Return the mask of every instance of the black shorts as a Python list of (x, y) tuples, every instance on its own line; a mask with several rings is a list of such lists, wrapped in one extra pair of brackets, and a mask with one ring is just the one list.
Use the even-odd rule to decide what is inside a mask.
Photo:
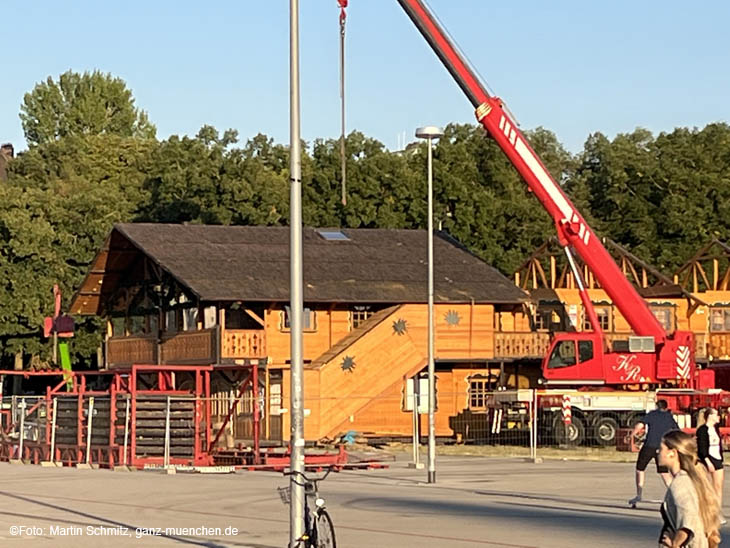
[[(713, 457), (708, 455), (707, 457), (711, 462), (715, 470), (722, 469), (723, 467), (723, 460), (721, 459), (717, 459)], [(701, 463), (707, 467), (707, 463), (703, 459)]]
[(638, 456), (636, 466), (636, 470), (640, 471), (644, 471), (651, 460), (654, 459), (658, 473), (668, 473), (668, 469), (664, 466), (660, 466), (658, 462), (658, 454), (659, 448), (643, 445)]

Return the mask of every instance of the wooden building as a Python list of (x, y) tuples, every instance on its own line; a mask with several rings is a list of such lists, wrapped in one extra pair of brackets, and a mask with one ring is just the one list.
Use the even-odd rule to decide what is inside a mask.
[[(223, 408), (235, 397), (236, 381), (224, 367), (258, 360), (265, 370), (259, 392), (264, 404), (264, 435), (272, 440), (288, 439), (290, 344), (289, 315), (289, 230), (285, 227), (238, 227), (155, 224), (119, 224), (113, 228), (71, 304), (72, 315), (97, 315), (108, 319), (103, 362), (108, 369), (136, 364), (211, 364), (221, 369), (214, 386)], [(427, 235), (425, 231), (373, 229), (308, 229), (303, 232), (305, 314), (303, 339), (305, 403), (305, 437), (310, 440), (332, 438), (351, 430), (377, 436), (403, 436), (411, 433), (410, 393), (426, 393), (422, 377), (427, 360)], [(528, 296), (508, 279), (443, 233), (434, 239), (435, 315), (435, 354), (437, 374), (437, 436), (450, 436), (448, 418), (467, 407), (469, 398), (517, 375), (510, 360), (537, 359), (545, 352), (539, 345), (527, 348), (524, 336), (508, 320), (524, 315)], [(245, 428), (231, 432), (233, 438), (246, 437)], [(237, 418), (251, 411), (242, 403)], [(190, 382), (182, 376), (175, 383)]]
[[(702, 247), (694, 257), (674, 273), (666, 275), (641, 260), (619, 245), (609, 240), (604, 240), (605, 245), (625, 275), (645, 299), (655, 316), (669, 333), (677, 329), (694, 331), (696, 344), (695, 357), (702, 364), (730, 363), (730, 247), (715, 239)], [(574, 278), (556, 241), (551, 239), (532, 254), (514, 274), (515, 283), (532, 295), (534, 306), (528, 315), (515, 314), (515, 325), (541, 332), (590, 329)], [(626, 339), (631, 333), (631, 328), (587, 267), (583, 266), (582, 275), (608, 343)]]

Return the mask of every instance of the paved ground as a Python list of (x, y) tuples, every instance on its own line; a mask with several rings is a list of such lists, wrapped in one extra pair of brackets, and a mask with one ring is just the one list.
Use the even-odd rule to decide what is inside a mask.
[[(424, 484), (425, 472), (407, 469), (405, 461), (393, 463), (388, 470), (346, 471), (329, 477), (322, 488), (335, 524), (340, 548), (393, 546), (399, 548), (483, 546), (512, 548), (535, 547), (655, 547), (659, 526), (658, 503), (645, 503), (637, 510), (628, 509), (625, 502), (633, 493), (633, 465), (613, 463), (548, 461), (538, 465), (518, 460), (472, 457), (440, 457), (437, 485)], [(193, 545), (215, 547), (280, 548), (288, 543), (288, 510), (279, 499), (275, 487), (286, 485), (286, 480), (275, 473), (247, 472), (227, 475), (165, 474), (158, 472), (123, 473), (100, 470), (52, 469), (0, 463), (0, 546), (123, 547)], [(647, 478), (646, 498), (659, 499), (664, 495), (659, 478), (651, 472)], [(164, 536), (137, 536), (137, 528), (160, 529)], [(208, 534), (203, 528), (221, 528), (221, 534)], [(165, 536), (164, 528), (198, 528), (192, 531), (170, 530)], [(239, 529), (237, 535), (226, 534), (226, 527)], [(20, 535), (12, 527), (26, 526)], [(730, 528), (723, 533), (730, 538)]]

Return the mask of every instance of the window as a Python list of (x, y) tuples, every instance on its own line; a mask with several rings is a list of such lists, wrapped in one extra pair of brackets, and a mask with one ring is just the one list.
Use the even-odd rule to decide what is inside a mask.
[(139, 315), (129, 316), (129, 329), (130, 335), (142, 335), (146, 333), (147, 329), (147, 324), (145, 316)]
[(543, 308), (537, 310), (534, 319), (534, 323), (536, 331), (555, 331), (562, 330), (562, 323), (560, 313), (556, 308)]
[(159, 324), (159, 317), (157, 313), (151, 314), (147, 317), (148, 321), (148, 333), (156, 335), (158, 334)]
[(579, 355), (579, 359), (580, 363), (582, 363), (591, 360), (593, 357), (593, 341), (579, 341), (578, 344)]
[[(604, 331), (610, 331), (611, 323), (611, 308), (608, 306), (594, 306), (595, 311), (597, 316), (600, 328)], [(592, 329), (587, 313), (584, 309), (584, 315), (583, 330), (586, 331)]]
[(195, 308), (185, 308), (182, 310), (183, 316), (183, 331), (193, 331), (197, 330), (198, 308), (194, 307)]
[[(316, 331), (316, 321), (315, 312), (306, 306), (303, 311), (302, 329), (306, 331)], [(290, 307), (285, 305), (285, 309), (282, 313), (282, 319), (281, 330), (288, 330), (291, 328), (290, 323)]]
[(564, 340), (559, 342), (554, 348), (549, 360), (548, 368), (553, 369), (576, 365), (575, 341), (571, 340)]
[(203, 329), (209, 329), (215, 327), (217, 324), (217, 307), (214, 305), (204, 307), (203, 316), (204, 319), (203, 324)]
[(120, 337), (126, 335), (125, 322), (125, 317), (111, 317), (112, 335), (114, 337)]
[(340, 230), (321, 230), (316, 230), (322, 238), (328, 241), (349, 241), (350, 239)]
[(176, 309), (172, 309), (165, 312), (165, 323), (166, 331), (170, 333), (174, 333), (181, 330), (178, 321), (179, 316)]
[(488, 379), (480, 379), (476, 378), (469, 381), (469, 409), (485, 409), (487, 405), (488, 394), (490, 390)]
[(352, 329), (356, 329), (366, 320), (374, 314), (369, 305), (364, 305), (362, 306), (354, 306), (352, 311), (350, 312), (352, 325)]
[(710, 312), (710, 331), (715, 332), (730, 332), (730, 308), (712, 308)]
[(650, 308), (655, 317), (666, 331), (671, 332), (674, 330), (674, 307), (668, 306), (655, 306), (653, 304)]

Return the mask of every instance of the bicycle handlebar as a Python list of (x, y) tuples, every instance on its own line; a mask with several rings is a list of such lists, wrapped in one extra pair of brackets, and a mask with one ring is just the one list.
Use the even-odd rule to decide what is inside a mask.
[(291, 471), (281, 473), (285, 476), (293, 476), (295, 475), (300, 476), (307, 482), (317, 482), (325, 480), (333, 470), (339, 471), (334, 467), (329, 467), (326, 471), (322, 477), (317, 478), (309, 477), (303, 472), (291, 470)]

